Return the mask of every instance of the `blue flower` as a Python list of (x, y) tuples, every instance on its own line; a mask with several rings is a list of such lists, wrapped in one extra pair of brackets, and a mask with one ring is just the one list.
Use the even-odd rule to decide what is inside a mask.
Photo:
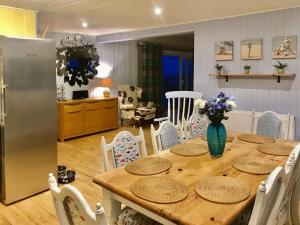
[(218, 98), (224, 98), (225, 96), (226, 95), (222, 92), (221, 91), (217, 97)]
[(230, 97), (225, 95), (223, 92), (220, 92), (218, 96), (216, 97), (209, 97), (205, 103), (205, 104), (204, 108), (200, 109), (199, 112), (204, 115), (204, 114), (207, 115), (212, 122), (219, 122), (227, 118), (225, 114), (227, 112), (228, 112), (232, 111), (233, 107), (231, 101), (234, 100), (234, 97)]

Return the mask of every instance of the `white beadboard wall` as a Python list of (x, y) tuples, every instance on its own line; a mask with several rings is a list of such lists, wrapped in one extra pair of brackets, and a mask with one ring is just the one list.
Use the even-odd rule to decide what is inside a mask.
[[(300, 28), (299, 24), (300, 18), (300, 8), (292, 9), (254, 15), (207, 22), (203, 23), (199, 23), (195, 30), (195, 40), (194, 61), (195, 65), (194, 86), (195, 90), (203, 92), (205, 96), (215, 95), (221, 90), (228, 94), (236, 97), (237, 104), (239, 109), (262, 111), (271, 110), (281, 113), (290, 113), (296, 115), (296, 138), (300, 141), (300, 36)], [(209, 74), (214, 72), (214, 66), (216, 62), (213, 57), (214, 47), (215, 41), (222, 40), (234, 40), (234, 60), (221, 62), (229, 72), (238, 73), (243, 71), (243, 66), (246, 64), (252, 65), (252, 72), (265, 73), (274, 73), (272, 65), (276, 63), (272, 58), (272, 37), (279, 35), (298, 35), (297, 59), (281, 60), (288, 63), (287, 73), (296, 73), (295, 80), (282, 80), (281, 83), (277, 83), (276, 79), (230, 79), (227, 83), (222, 79), (219, 80), (214, 77), (210, 77)], [(263, 38), (263, 60), (240, 60), (240, 41), (249, 38)]]
[[(239, 109), (262, 111), (271, 110), (281, 113), (290, 113), (296, 115), (296, 139), (300, 141), (300, 34), (300, 8), (296, 8), (277, 11), (225, 19), (172, 26), (132, 32), (125, 32), (117, 34), (99, 36), (95, 37), (97, 42), (116, 42), (134, 40), (149, 37), (191, 32), (195, 32), (194, 55), (194, 90), (203, 92), (205, 96), (215, 95), (222, 90), (227, 94), (235, 96)], [(282, 80), (279, 85), (275, 79), (229, 79), (228, 83), (223, 80), (219, 80), (214, 77), (210, 77), (209, 74), (214, 72), (215, 61), (213, 55), (215, 41), (224, 40), (234, 40), (234, 60), (221, 62), (225, 66), (227, 71), (234, 73), (238, 73), (243, 71), (243, 67), (246, 63), (252, 66), (252, 72), (267, 73), (274, 73), (272, 65), (277, 62), (272, 59), (272, 37), (282, 35), (298, 35), (298, 42), (297, 46), (298, 58), (289, 60), (281, 60), (288, 63), (288, 67), (287, 72), (296, 74), (295, 80)], [(259, 38), (263, 39), (263, 60), (240, 60), (240, 41), (248, 38)]]

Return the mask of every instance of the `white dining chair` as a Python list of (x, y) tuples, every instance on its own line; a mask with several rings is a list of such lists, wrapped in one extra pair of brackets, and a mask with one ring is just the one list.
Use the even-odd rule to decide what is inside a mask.
[(183, 129), (185, 137), (187, 137), (187, 139), (192, 139), (206, 135), (208, 124), (208, 118), (205, 116), (199, 114), (198, 110), (194, 110), (193, 114), (190, 116), (189, 121), (185, 122), (185, 120), (183, 120)]
[[(262, 182), (258, 189), (254, 206), (250, 220), (249, 225), (300, 225), (300, 214), (299, 210), (300, 196), (300, 184), (299, 180), (300, 160), (300, 144), (298, 144), (293, 150), (289, 156), (284, 168), (278, 167), (270, 174), (266, 181)], [(248, 223), (234, 223), (234, 225), (246, 224)]]
[(267, 177), (266, 181), (262, 181), (258, 188), (255, 201), (254, 206), (250, 220), (248, 225), (284, 225), (286, 221), (286, 217), (284, 217), (283, 212), (282, 205), (285, 195), (286, 191), (286, 187), (284, 182), (285, 172), (284, 168), (279, 166)]
[[(277, 114), (277, 115), (281, 121), (281, 130), (279, 138), (281, 139), (288, 140), (295, 140), (295, 116), (289, 113), (287, 114)], [(253, 131), (254, 135), (256, 133), (258, 120), (263, 114), (262, 112), (255, 112), (254, 119), (253, 127)]]
[(223, 120), (222, 122), (225, 126), (227, 130), (239, 132), (248, 133), (252, 133), (254, 124), (254, 117), (255, 113), (254, 108), (252, 111), (236, 110), (226, 113), (226, 115), (228, 118), (228, 120)]
[(112, 154), (112, 164), (113, 168), (115, 168), (126, 165), (128, 163), (137, 159), (141, 157), (147, 157), (147, 152), (145, 142), (144, 133), (141, 127), (138, 134), (140, 135), (134, 136), (130, 131), (122, 131), (116, 135), (111, 143), (107, 144), (105, 139), (102, 135), (101, 143), (101, 147), (103, 156), (104, 170), (107, 171), (111, 168), (110, 166), (108, 153), (111, 152)]
[(260, 135), (269, 136), (275, 138), (279, 138), (281, 133), (281, 121), (278, 115), (274, 112), (270, 111), (266, 111), (258, 118), (257, 125), (256, 134)]
[(191, 91), (170, 91), (172, 92), (167, 92), (166, 91), (165, 96), (168, 102), (168, 113), (167, 117), (159, 118), (158, 118), (153, 121), (159, 121), (157, 122), (162, 123), (164, 121), (169, 121), (173, 123), (175, 125), (177, 125), (179, 121), (183, 121), (185, 118), (185, 121), (189, 121), (189, 119), (194, 110), (194, 101), (203, 97), (203, 95), (201, 92)]
[(71, 185), (65, 185), (61, 188), (58, 187), (56, 180), (52, 173), (50, 173), (48, 181), (52, 198), (58, 219), (61, 225), (105, 225), (107, 224), (103, 208), (101, 204), (99, 203), (96, 204), (96, 212), (93, 212), (90, 208), (84, 197), (78, 189)]
[[(116, 168), (127, 165), (126, 164), (139, 158), (146, 157), (147, 155), (147, 150), (146, 150), (144, 134), (142, 128), (139, 129), (139, 135), (135, 136), (129, 131), (122, 131), (116, 135), (111, 143), (107, 144), (105, 139), (106, 138), (102, 137), (101, 142), (101, 147), (103, 156), (104, 164), (104, 168), (105, 172), (109, 171), (110, 167), (108, 153), (111, 152), (112, 154), (113, 168)], [(135, 224), (152, 225), (157, 224), (156, 222), (142, 214), (133, 209), (129, 207), (124, 207), (118, 217), (117, 225), (137, 225)]]
[(151, 136), (154, 152), (156, 152), (164, 150), (176, 145), (177, 144), (181, 143), (181, 140), (179, 135), (178, 134), (178, 130), (174, 124), (169, 121), (165, 121), (160, 124), (158, 129), (156, 131), (153, 125), (152, 123), (150, 128), (151, 132)]
[(285, 168), (285, 178), (286, 188), (285, 199), (284, 203), (286, 203), (287, 221), (286, 225), (300, 225), (300, 210), (299, 206), (300, 200), (300, 179), (299, 181), (300, 173), (300, 144), (298, 144), (293, 150), (289, 156), (288, 160), (286, 161)]

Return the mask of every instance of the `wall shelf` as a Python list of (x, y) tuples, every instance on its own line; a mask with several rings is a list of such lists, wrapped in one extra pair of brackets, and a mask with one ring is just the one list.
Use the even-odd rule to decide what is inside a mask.
[(257, 73), (249, 74), (245, 74), (239, 73), (241, 74), (223, 74), (219, 75), (215, 74), (210, 74), (210, 76), (214, 76), (219, 79), (225, 78), (227, 83), (230, 77), (231, 78), (243, 78), (248, 79), (252, 78), (256, 79), (263, 78), (276, 78), (278, 83), (280, 83), (282, 77), (283, 78), (292, 79), (294, 78), (296, 74), (271, 74), (273, 73), (267, 74), (261, 74)]

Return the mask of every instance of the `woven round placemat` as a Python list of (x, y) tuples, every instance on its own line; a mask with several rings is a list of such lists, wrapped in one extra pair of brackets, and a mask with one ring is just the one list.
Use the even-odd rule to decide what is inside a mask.
[(291, 151), (292, 151), (293, 147), (284, 144), (276, 143), (272, 143), (270, 144), (264, 144), (257, 146), (257, 148), (260, 152), (271, 155), (286, 156), (290, 155)]
[(270, 173), (276, 168), (277, 164), (273, 160), (265, 158), (254, 156), (242, 156), (233, 161), (232, 166), (238, 170), (244, 172), (252, 174), (260, 174), (258, 175), (268, 174)]
[(197, 186), (195, 190), (198, 195), (204, 199), (212, 202), (217, 203), (231, 204), (240, 202), (245, 200), (249, 197), (251, 192), (250, 187), (246, 183), (239, 179), (231, 177), (221, 176), (213, 176), (215, 177), (210, 177), (202, 180)]
[(170, 178), (164, 176), (160, 177), (156, 176), (152, 176), (150, 177), (145, 177), (138, 180), (135, 183), (131, 185), (130, 189), (133, 194), (138, 197), (151, 202), (160, 203), (173, 203), (181, 201), (185, 199), (188, 195), (188, 190), (186, 186), (180, 182)]
[(171, 161), (168, 160), (160, 157), (148, 157), (146, 158), (138, 159), (129, 163), (125, 166), (125, 169), (130, 173), (137, 175), (152, 175), (161, 173), (165, 171), (166, 171), (172, 167), (172, 165)]
[(180, 144), (173, 147), (172, 147), (170, 151), (175, 154), (177, 155), (184, 156), (200, 156), (204, 154), (208, 153), (208, 146), (203, 144), (187, 143), (189, 144)]
[(252, 143), (261, 144), (269, 143), (273, 143), (277, 140), (273, 139), (275, 138), (264, 136), (252, 134), (240, 134), (242, 135), (238, 135), (238, 139), (244, 141)]
[[(232, 142), (234, 140), (234, 136), (230, 135), (229, 133), (226, 138), (226, 142)], [(202, 139), (206, 141), (207, 141), (207, 136), (205, 135), (201, 137), (203, 138)]]

